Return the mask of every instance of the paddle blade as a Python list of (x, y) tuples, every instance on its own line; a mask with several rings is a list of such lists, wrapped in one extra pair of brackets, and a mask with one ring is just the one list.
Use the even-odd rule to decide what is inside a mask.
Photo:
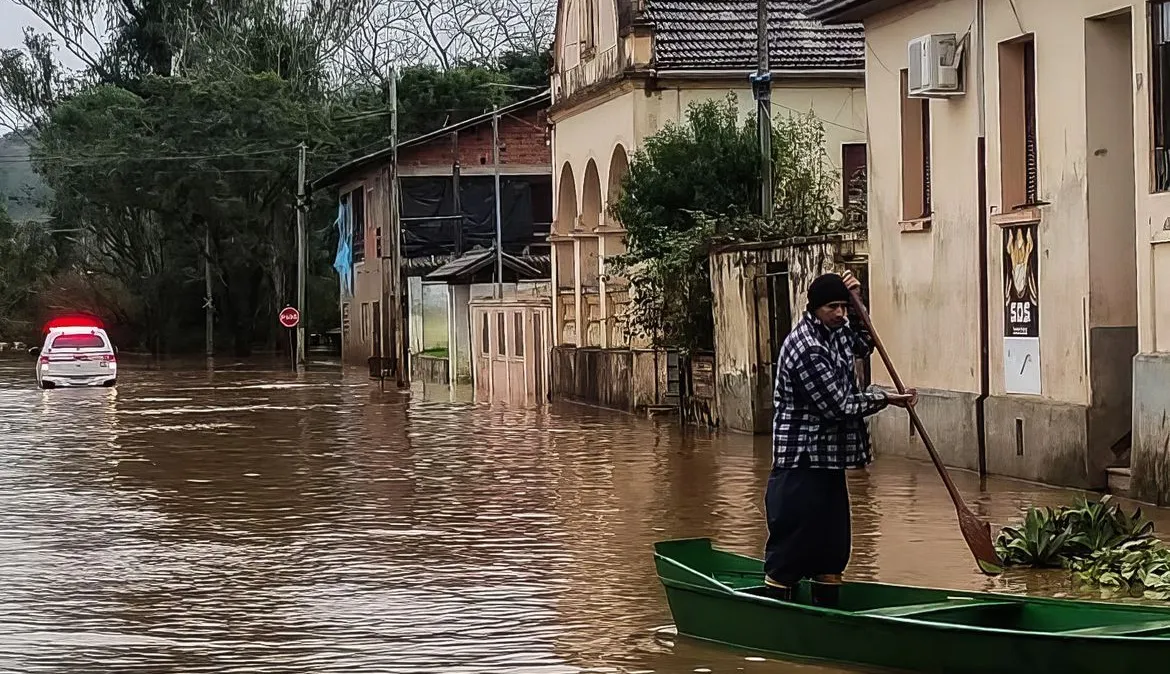
[(965, 507), (959, 507), (957, 511), (961, 531), (968, 546), (975, 558), (981, 571), (988, 575), (997, 575), (1003, 572), (1003, 564), (996, 552), (989, 525), (975, 514)]

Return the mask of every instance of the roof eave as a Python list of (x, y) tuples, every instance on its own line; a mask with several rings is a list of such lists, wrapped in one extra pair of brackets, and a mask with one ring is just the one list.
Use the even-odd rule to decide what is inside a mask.
[[(475, 253), (468, 253), (463, 257), (447, 263), (426, 275), (424, 280), (438, 282), (449, 282), (472, 276), (493, 264), (496, 260), (495, 247)], [(527, 276), (531, 278), (541, 278), (544, 272), (526, 261), (504, 251), (501, 261), (505, 267), (522, 276)]]
[(810, 18), (828, 25), (855, 23), (863, 21), (879, 13), (910, 2), (915, 0), (819, 0), (806, 11), (806, 15)]
[[(755, 74), (756, 70), (751, 68), (703, 69), (698, 68), (694, 69), (674, 67), (666, 67), (655, 70), (655, 75), (660, 79), (726, 79), (731, 78), (742, 79)], [(810, 79), (864, 79), (866, 69), (862, 68), (790, 69), (774, 69), (770, 72), (775, 80)]]

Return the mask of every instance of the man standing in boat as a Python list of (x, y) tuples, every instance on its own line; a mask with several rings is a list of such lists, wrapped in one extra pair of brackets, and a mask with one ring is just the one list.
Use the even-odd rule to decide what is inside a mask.
[(791, 601), (794, 588), (803, 579), (811, 579), (811, 600), (816, 605), (835, 606), (843, 573), (851, 553), (851, 513), (845, 470), (865, 467), (872, 461), (866, 418), (891, 405), (908, 408), (917, 402), (914, 388), (901, 395), (873, 387), (863, 392), (858, 385), (854, 368), (856, 358), (864, 358), (874, 350), (872, 339), (859, 320), (856, 327), (849, 321), (850, 293), (861, 284), (847, 271), (843, 276), (831, 273), (820, 276), (809, 285), (807, 311), (783, 343), (779, 353), (774, 391), (773, 465), (765, 496), (768, 536), (765, 548), (766, 587), (770, 596)]

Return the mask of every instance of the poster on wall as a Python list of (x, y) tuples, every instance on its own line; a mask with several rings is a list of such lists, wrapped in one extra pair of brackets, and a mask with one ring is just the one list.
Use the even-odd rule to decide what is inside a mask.
[(1003, 228), (1004, 293), (1004, 329), (1003, 352), (1005, 387), (1007, 393), (1039, 395), (1041, 391), (1039, 330), (1038, 255), (1037, 224)]
[(1033, 338), (1024, 338), (1004, 337), (1004, 366), (1005, 388), (1007, 393), (1016, 394), (1041, 395), (1039, 339)]
[(1004, 288), (1005, 294), (1004, 337), (1039, 337), (1038, 258), (1036, 240), (1037, 224), (1003, 228), (1004, 244), (1004, 269), (1005, 273)]

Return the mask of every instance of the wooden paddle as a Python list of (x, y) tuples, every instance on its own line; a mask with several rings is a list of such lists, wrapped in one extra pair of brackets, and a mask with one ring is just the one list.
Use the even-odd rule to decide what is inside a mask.
[[(938, 455), (929, 436), (914, 407), (908, 407), (907, 411), (916, 430), (923, 441), (932, 461), (941, 477), (956, 509), (961, 532), (981, 571), (988, 575), (997, 575), (1003, 572), (1003, 564), (996, 552), (988, 523), (979, 518), (964, 502)], [(855, 288), (851, 293), (853, 307), (868, 330), (877, 350), (899, 393), (906, 393), (905, 386), (897, 373), (881, 340), (873, 326), (867, 311)]]

